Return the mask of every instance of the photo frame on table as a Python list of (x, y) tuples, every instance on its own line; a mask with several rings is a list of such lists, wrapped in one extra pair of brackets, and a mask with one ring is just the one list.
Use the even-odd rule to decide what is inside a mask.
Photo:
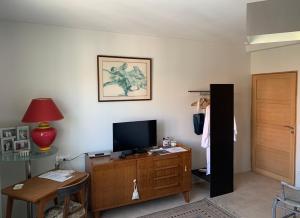
[(25, 150), (30, 150), (31, 146), (30, 144), (30, 140), (20, 140), (18, 141), (14, 141), (14, 151), (17, 152)]
[(98, 55), (97, 58), (98, 80), (98, 102), (119, 101), (129, 101), (148, 100), (152, 100), (152, 58), (128, 57), (112, 56)]
[(15, 137), (8, 137), (4, 138), (1, 138), (1, 149), (2, 153), (9, 153), (14, 151), (14, 141)]
[(1, 128), (0, 131), (0, 138), (16, 137), (15, 138), (17, 137), (17, 129), (14, 127), (11, 127), (7, 128)]
[(17, 129), (17, 140), (29, 140), (30, 136), (29, 126), (18, 126)]

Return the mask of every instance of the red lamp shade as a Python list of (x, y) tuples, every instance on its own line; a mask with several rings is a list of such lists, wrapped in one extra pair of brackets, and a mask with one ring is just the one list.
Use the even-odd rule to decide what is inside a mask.
[(22, 122), (28, 123), (37, 122), (43, 122), (59, 120), (64, 118), (63, 116), (54, 102), (51, 98), (38, 98), (32, 100), (22, 120)]
[(52, 121), (59, 120), (64, 118), (63, 116), (54, 102), (51, 98), (38, 98), (32, 100), (22, 120), (22, 122), (28, 123), (39, 122), (39, 126), (31, 131), (31, 135), (33, 142), (39, 146), (40, 150), (45, 151), (49, 150), (51, 145), (55, 139), (56, 135), (56, 129), (48, 125), (48, 121)]

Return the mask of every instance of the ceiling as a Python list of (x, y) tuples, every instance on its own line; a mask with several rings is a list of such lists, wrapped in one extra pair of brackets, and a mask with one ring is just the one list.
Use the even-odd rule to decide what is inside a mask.
[(9, 21), (16, 21), (45, 24), (49, 24), (61, 26), (105, 31), (132, 34), (138, 34), (154, 36), (171, 37), (211, 41), (222, 40), (237, 41), (242, 42), (246, 41), (246, 3), (254, 0), (151, 0), (0, 0), (0, 20)]

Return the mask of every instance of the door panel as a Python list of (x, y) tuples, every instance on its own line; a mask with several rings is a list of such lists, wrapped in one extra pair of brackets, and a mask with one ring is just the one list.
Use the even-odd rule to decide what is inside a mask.
[(99, 165), (95, 173), (94, 184), (97, 184), (95, 192), (100, 194), (96, 196), (96, 200), (97, 204), (93, 206), (96, 208), (110, 208), (116, 205), (123, 205), (132, 202), (131, 196), (132, 198), (133, 186), (133, 180), (137, 178), (136, 175), (136, 160), (129, 160), (127, 161), (123, 161), (119, 163), (115, 163), (107, 165)]
[(297, 72), (287, 72), (283, 73), (277, 73), (253, 75), (252, 80), (252, 167), (254, 171), (281, 180), (294, 184), (295, 158), (296, 107), (296, 98)]
[(264, 170), (269, 171), (278, 175), (280, 175), (284, 177), (289, 177), (290, 172), (289, 163), (289, 152), (281, 151), (270, 148), (266, 148), (261, 146), (257, 146), (256, 151), (256, 168)]
[(281, 126), (284, 125), (288, 125), (290, 124), (291, 116), (291, 112), (290, 105), (288, 104), (279, 104), (269, 103), (265, 101), (257, 101), (256, 107), (256, 111), (257, 115), (256, 118), (256, 122), (259, 124), (264, 124), (262, 123), (269, 124), (277, 125)]
[(286, 101), (291, 99), (290, 92), (291, 92), (290, 81), (285, 78), (271, 78), (265, 75), (262, 76), (265, 78), (258, 79), (257, 82), (257, 100), (271, 100), (282, 101)]
[(180, 165), (181, 173), (182, 171), (181, 178), (181, 184), (183, 191), (186, 191), (191, 190), (192, 184), (192, 180), (190, 175), (192, 168), (191, 170), (192, 165), (191, 160), (191, 151), (183, 153), (182, 154), (181, 156), (182, 160)]
[(285, 151), (289, 150), (289, 147), (292, 142), (293, 138), (293, 136), (291, 136), (290, 131), (288, 128), (282, 127), (274, 127), (270, 126), (258, 125), (256, 128), (256, 144), (257, 146), (261, 146), (263, 145), (264, 147), (273, 148), (277, 150)]

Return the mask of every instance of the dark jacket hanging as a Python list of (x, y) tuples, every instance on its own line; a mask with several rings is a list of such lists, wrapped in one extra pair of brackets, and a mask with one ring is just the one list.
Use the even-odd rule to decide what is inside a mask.
[(194, 114), (193, 117), (194, 130), (195, 134), (200, 135), (203, 133), (203, 128), (204, 124), (205, 114), (201, 113), (197, 113), (199, 114)]

